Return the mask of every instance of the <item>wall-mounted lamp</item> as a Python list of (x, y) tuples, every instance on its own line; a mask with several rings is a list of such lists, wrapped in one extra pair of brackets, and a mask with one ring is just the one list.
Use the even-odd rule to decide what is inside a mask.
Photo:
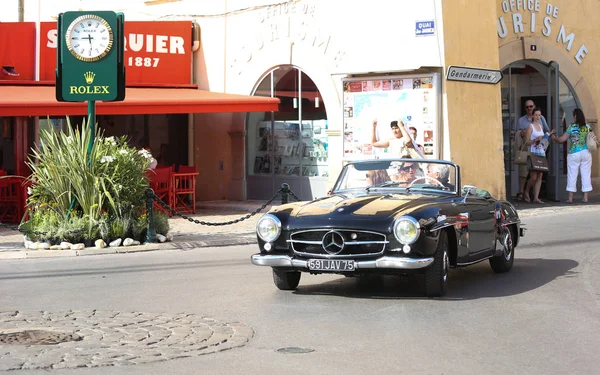
[(294, 109), (298, 108), (298, 99), (299, 98), (295, 97), (293, 99), (293, 108), (296, 108)]
[(20, 74), (15, 70), (13, 66), (3, 66), (1, 72), (4, 74), (11, 76), (19, 76)]
[(315, 98), (315, 108), (319, 108), (320, 106), (320, 99), (317, 95)]

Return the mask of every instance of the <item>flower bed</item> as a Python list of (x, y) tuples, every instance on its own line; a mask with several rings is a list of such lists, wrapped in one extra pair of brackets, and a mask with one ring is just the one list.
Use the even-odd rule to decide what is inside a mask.
[[(66, 132), (52, 130), (40, 132), (40, 146), (33, 151), (28, 164), (33, 172), (29, 178), (31, 186), (28, 190), (29, 196), (27, 200), (28, 219), (19, 226), (27, 235), (26, 241), (56, 247), (66, 243), (74, 245), (97, 246), (100, 239), (105, 245), (129, 238), (144, 243), (148, 222), (145, 206), (145, 191), (150, 186), (146, 172), (152, 160), (149, 152), (128, 146), (126, 137), (104, 137), (100, 131), (96, 131), (90, 152), (87, 147), (92, 132), (84, 123), (74, 129), (69, 125)], [(156, 233), (166, 237), (169, 229), (168, 215), (154, 211)]]

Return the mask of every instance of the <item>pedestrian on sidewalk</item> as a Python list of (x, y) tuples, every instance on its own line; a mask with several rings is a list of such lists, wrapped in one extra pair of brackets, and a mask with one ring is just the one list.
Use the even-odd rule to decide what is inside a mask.
[[(578, 191), (576, 186), (578, 174), (581, 174), (581, 180), (583, 196), (583, 203), (588, 203), (588, 193), (592, 191), (591, 176), (592, 157), (587, 145), (587, 135), (594, 130), (586, 123), (586, 119), (583, 112), (580, 108), (574, 108), (573, 113), (574, 123), (570, 125), (561, 137), (557, 137), (552, 133), (551, 139), (559, 143), (565, 143), (568, 139), (567, 170), (567, 184), (566, 189), (569, 193), (567, 203), (572, 204), (574, 193)], [(597, 142), (595, 135), (594, 138)]]

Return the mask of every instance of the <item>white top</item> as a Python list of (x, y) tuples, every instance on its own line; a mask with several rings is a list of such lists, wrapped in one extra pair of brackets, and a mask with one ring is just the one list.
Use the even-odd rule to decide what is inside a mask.
[[(545, 151), (543, 146), (541, 142), (534, 142), (530, 147), (530, 153), (538, 155), (545, 156)], [(540, 123), (540, 129), (539, 131), (537, 130), (535, 125), (533, 123), (530, 125), (533, 129), (533, 130), (530, 137), (530, 141), (531, 141), (541, 136), (542, 138), (544, 135), (544, 133), (542, 125)]]
[(397, 157), (405, 157), (409, 154), (407, 149), (403, 138), (394, 138), (389, 140), (389, 149), (391, 155)]

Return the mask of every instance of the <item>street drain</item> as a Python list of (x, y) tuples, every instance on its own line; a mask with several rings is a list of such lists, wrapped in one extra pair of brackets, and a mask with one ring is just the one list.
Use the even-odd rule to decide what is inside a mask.
[(284, 348), (281, 348), (276, 351), (282, 353), (287, 354), (302, 354), (312, 352), (315, 350), (313, 349), (308, 348), (292, 347), (288, 347)]
[(26, 330), (24, 331), (6, 333), (0, 333), (0, 344), (15, 345), (52, 345), (74, 341), (79, 341), (84, 338), (74, 333), (67, 333), (38, 330)]

